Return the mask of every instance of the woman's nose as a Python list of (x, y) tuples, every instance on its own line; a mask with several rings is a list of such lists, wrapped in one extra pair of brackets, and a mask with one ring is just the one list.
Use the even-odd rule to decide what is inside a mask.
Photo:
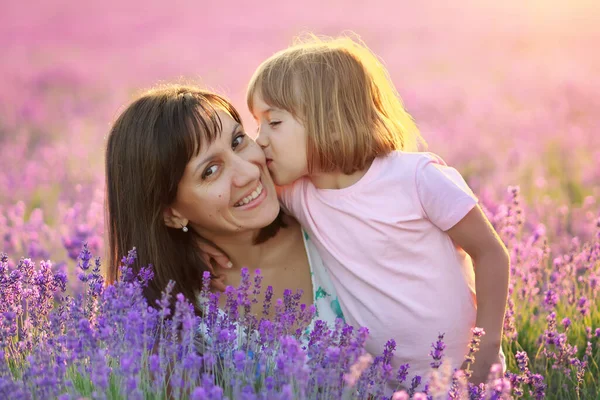
[(254, 181), (257, 181), (260, 177), (260, 169), (256, 164), (244, 159), (240, 157), (236, 157), (235, 166), (234, 185), (238, 187), (244, 187), (248, 185)]

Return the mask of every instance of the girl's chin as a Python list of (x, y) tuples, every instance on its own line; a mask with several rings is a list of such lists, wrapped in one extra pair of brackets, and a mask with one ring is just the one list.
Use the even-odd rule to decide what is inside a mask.
[(273, 181), (276, 186), (284, 186), (289, 184), (293, 182), (291, 181), (290, 181), (280, 174), (274, 173), (272, 171), (271, 176)]
[(288, 180), (281, 179), (277, 180), (274, 180), (276, 186), (285, 186), (289, 185), (295, 181), (291, 180)]

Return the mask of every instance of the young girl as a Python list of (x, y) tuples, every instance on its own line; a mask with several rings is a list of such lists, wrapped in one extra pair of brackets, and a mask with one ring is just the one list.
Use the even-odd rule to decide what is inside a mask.
[(486, 330), (473, 367), (475, 384), (486, 380), (491, 365), (501, 362), (501, 342), (509, 273), (509, 259), (506, 249), (477, 204), (477, 199), (458, 172), (433, 153), (416, 152), (421, 137), (410, 115), (405, 111), (386, 70), (366, 47), (348, 38), (322, 40), (313, 38), (277, 53), (259, 66), (249, 85), (247, 99), (249, 108), (258, 123), (258, 142), (265, 152), (268, 167), (276, 184), (281, 185), (279, 197), (285, 208), (298, 219), (316, 245), (330, 274), (347, 324), (368, 327), (370, 334), (366, 351), (379, 355), (388, 339), (393, 338), (397, 344), (393, 366), (410, 363), (410, 373), (421, 376), (424, 383), (431, 368), (431, 346), (440, 332), (444, 333), (445, 357), (455, 369), (462, 366), (475, 325)]

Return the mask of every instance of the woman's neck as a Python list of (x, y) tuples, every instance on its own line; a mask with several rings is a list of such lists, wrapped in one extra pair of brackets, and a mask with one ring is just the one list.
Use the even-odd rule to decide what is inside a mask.
[(277, 247), (282, 238), (286, 235), (285, 228), (282, 227), (276, 235), (263, 243), (255, 244), (255, 240), (260, 230), (245, 232), (234, 235), (230, 234), (219, 237), (214, 237), (210, 239), (213, 243), (225, 252), (235, 269), (246, 267), (251, 270), (268, 268), (272, 263), (269, 262), (273, 255), (272, 249)]

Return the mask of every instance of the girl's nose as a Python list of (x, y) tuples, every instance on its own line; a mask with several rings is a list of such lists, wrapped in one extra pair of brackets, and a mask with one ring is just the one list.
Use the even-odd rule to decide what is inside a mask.
[(264, 149), (264, 148), (268, 147), (269, 143), (268, 135), (265, 133), (259, 131), (258, 135), (256, 139), (256, 143), (262, 148)]

